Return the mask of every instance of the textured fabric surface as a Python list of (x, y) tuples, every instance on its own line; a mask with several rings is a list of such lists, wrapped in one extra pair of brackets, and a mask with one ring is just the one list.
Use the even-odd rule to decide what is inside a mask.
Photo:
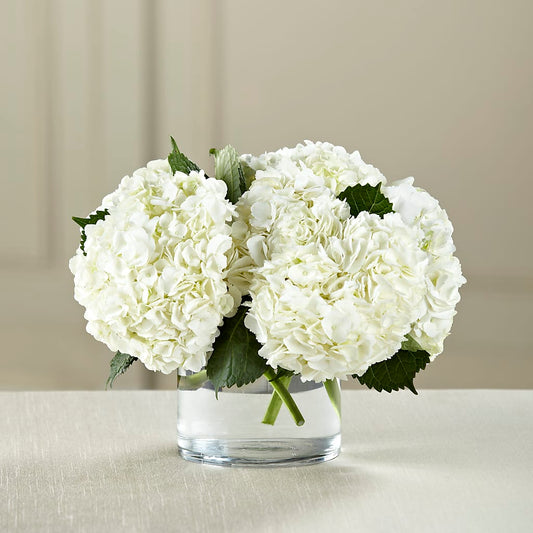
[(262, 469), (222, 468), (189, 463), (178, 457), (176, 445), (176, 394), (172, 392), (0, 392), (0, 531), (207, 531), (228, 532), (431, 531), (508, 532), (529, 530), (533, 521), (533, 391), (502, 391), (493, 390), (425, 391), (415, 396), (410, 393), (379, 394), (372, 391), (348, 391), (343, 393), (343, 452), (331, 462), (305, 467)]

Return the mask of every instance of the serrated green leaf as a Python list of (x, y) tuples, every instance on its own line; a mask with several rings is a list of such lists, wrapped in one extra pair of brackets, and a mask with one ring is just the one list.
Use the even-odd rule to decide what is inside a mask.
[(234, 317), (225, 319), (220, 329), (220, 334), (215, 341), (212, 353), (207, 364), (207, 375), (216, 390), (216, 394), (221, 387), (241, 386), (253, 382), (264, 374), (268, 367), (265, 359), (257, 354), (261, 346), (254, 334), (245, 327), (244, 320), (248, 308), (241, 305)]
[(200, 168), (194, 163), (187, 158), (179, 149), (173, 137), (171, 137), (172, 151), (168, 157), (168, 161), (170, 166), (173, 173), (178, 172), (182, 172), (188, 175), (192, 171), (200, 171)]
[(391, 203), (381, 192), (381, 183), (375, 186), (358, 184), (348, 187), (337, 196), (348, 203), (351, 215), (355, 217), (362, 211), (366, 211), (372, 214), (377, 214), (382, 218), (386, 213), (393, 212), (393, 207)]
[(105, 209), (101, 211), (97, 211), (91, 214), (86, 218), (76, 217), (72, 217), (72, 220), (78, 224), (81, 228), (85, 228), (85, 226), (92, 224), (96, 224), (100, 220), (104, 220), (105, 216), (109, 215), (109, 210)]
[(221, 150), (211, 149), (209, 153), (215, 156), (215, 177), (225, 182), (227, 186), (227, 199), (235, 204), (246, 189), (245, 175), (240, 163), (238, 155), (235, 149), (230, 144)]
[(393, 357), (387, 360), (371, 365), (365, 373), (361, 376), (353, 375), (361, 384), (379, 391), (384, 390), (388, 392), (406, 388), (417, 394), (413, 381), (417, 372), (423, 369), (430, 362), (430, 357), (428, 353), (421, 350), (415, 351), (399, 350)]
[(85, 227), (88, 225), (96, 224), (99, 220), (103, 220), (110, 213), (106, 208), (102, 211), (97, 211), (86, 218), (76, 217), (72, 217), (72, 220), (76, 223), (82, 228), (81, 235), (80, 243), (80, 247), (84, 255), (86, 255), (85, 249), (85, 245), (87, 237), (85, 231)]
[(114, 382), (117, 377), (125, 372), (137, 358), (117, 351), (117, 352), (110, 362), (110, 373), (106, 383), (106, 388), (112, 388)]

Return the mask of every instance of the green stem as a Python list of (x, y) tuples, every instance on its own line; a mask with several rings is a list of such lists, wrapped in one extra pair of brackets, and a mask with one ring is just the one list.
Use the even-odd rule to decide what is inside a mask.
[[(263, 420), (262, 423), (272, 425), (274, 425), (280, 410), (282, 404), (282, 400), (279, 394), (275, 390), (272, 394), (271, 400), (268, 407)], [(292, 377), (291, 375), (281, 377), (277, 378), (286, 389), (288, 390)]]
[(201, 387), (208, 379), (206, 369), (201, 371), (187, 376), (178, 376), (178, 387), (182, 390), (195, 390)]
[(275, 391), (283, 403), (285, 404), (292, 416), (298, 426), (303, 425), (305, 421), (299, 409), (285, 386), (278, 377), (273, 369), (270, 368), (263, 374), (270, 382)]
[(330, 400), (339, 418), (341, 418), (341, 393), (339, 383), (337, 379), (331, 379), (324, 382), (324, 386), (326, 390)]

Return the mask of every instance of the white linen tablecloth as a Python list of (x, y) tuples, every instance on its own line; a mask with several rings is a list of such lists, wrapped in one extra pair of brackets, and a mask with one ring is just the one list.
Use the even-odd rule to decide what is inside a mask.
[(217, 467), (188, 463), (178, 456), (176, 444), (176, 392), (150, 391), (80, 392), (0, 392), (0, 531), (104, 531), (328, 532), (419, 532), (496, 532), (533, 531), (533, 391), (487, 390), (424, 390), (417, 396), (407, 392), (389, 394), (372, 391), (343, 391), (343, 444), (341, 456), (331, 462), (303, 467), (262, 469)]

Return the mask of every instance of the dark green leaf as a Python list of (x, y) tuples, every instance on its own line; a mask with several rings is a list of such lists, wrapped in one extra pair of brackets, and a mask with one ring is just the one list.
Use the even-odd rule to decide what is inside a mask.
[(415, 376), (418, 371), (424, 369), (431, 359), (427, 352), (421, 350), (415, 351), (399, 350), (393, 357), (387, 360), (371, 365), (365, 373), (361, 376), (354, 375), (353, 377), (358, 379), (361, 384), (379, 391), (384, 390), (388, 392), (406, 388), (417, 394), (413, 381)]
[(241, 192), (243, 193), (249, 189), (251, 185), (255, 178), (255, 170), (250, 167), (245, 163), (241, 161), (241, 167), (243, 171), (243, 183), (241, 183)]
[(212, 353), (207, 364), (207, 375), (214, 387), (216, 392), (222, 387), (241, 386), (253, 382), (264, 374), (267, 369), (267, 364), (265, 359), (257, 354), (261, 346), (254, 334), (245, 327), (244, 320), (248, 307), (240, 306), (235, 316), (225, 319), (220, 329), (220, 334), (215, 341)]
[(117, 351), (116, 355), (113, 358), (110, 363), (110, 374), (107, 380), (106, 384), (106, 388), (112, 388), (114, 382), (117, 377), (125, 372), (137, 358)]
[(72, 220), (78, 224), (81, 228), (85, 228), (85, 226), (92, 224), (96, 224), (100, 220), (104, 220), (105, 216), (109, 215), (109, 211), (106, 209), (102, 211), (96, 211), (95, 213), (91, 214), (86, 218), (76, 217), (72, 217)]
[(86, 255), (85, 248), (84, 248), (86, 241), (87, 237), (85, 231), (85, 226), (95, 224), (100, 220), (104, 220), (105, 216), (109, 215), (109, 211), (106, 209), (102, 211), (97, 211), (86, 218), (76, 217), (72, 217), (72, 220), (79, 225), (82, 229), (81, 234), (80, 247), (84, 255)]
[(227, 199), (235, 204), (238, 200), (246, 188), (244, 172), (241, 166), (237, 152), (230, 144), (221, 150), (211, 149), (209, 153), (215, 156), (215, 177), (225, 182), (227, 186)]
[(239, 187), (240, 191), (239, 192), (241, 196), (247, 189), (248, 188), (246, 184), (245, 175), (242, 167), (240, 163), (239, 162), (238, 168), (239, 182)]
[(389, 200), (380, 192), (381, 184), (375, 186), (358, 184), (347, 188), (339, 194), (339, 198), (346, 201), (350, 208), (351, 215), (355, 217), (362, 211), (366, 211), (372, 214), (378, 214), (381, 218), (385, 214), (393, 211), (393, 207)]
[(192, 162), (182, 153), (180, 151), (173, 137), (171, 137), (172, 151), (168, 157), (168, 161), (170, 166), (173, 173), (178, 172), (182, 172), (188, 175), (192, 171), (199, 171), (200, 169), (196, 164)]

